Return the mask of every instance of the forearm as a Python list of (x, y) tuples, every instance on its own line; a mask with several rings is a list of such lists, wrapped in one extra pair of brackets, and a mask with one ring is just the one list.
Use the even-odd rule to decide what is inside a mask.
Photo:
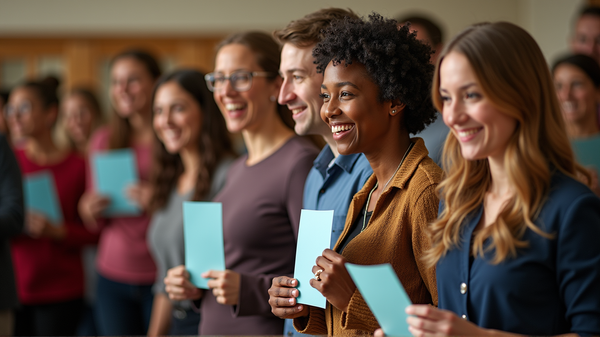
[(157, 293), (154, 297), (150, 323), (148, 331), (148, 336), (158, 336), (167, 335), (169, 331), (171, 320), (172, 305), (170, 301), (166, 295), (162, 293)]

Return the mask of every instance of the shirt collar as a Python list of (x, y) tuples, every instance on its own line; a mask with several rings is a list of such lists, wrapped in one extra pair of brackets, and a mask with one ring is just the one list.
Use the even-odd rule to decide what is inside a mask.
[(413, 176), (414, 172), (417, 168), (422, 160), (427, 157), (429, 152), (425, 146), (424, 142), (421, 138), (415, 137), (410, 140), (415, 143), (413, 147), (406, 157), (404, 162), (401, 166), (389, 185), (402, 189), (409, 179)]
[[(333, 153), (329, 145), (327, 143), (324, 148), (313, 162), (313, 166), (325, 177), (328, 165), (334, 157)], [(338, 155), (334, 162), (334, 166), (336, 165), (338, 166), (348, 173), (351, 173), (353, 167), (358, 160), (362, 154), (357, 152), (356, 154), (344, 155)]]

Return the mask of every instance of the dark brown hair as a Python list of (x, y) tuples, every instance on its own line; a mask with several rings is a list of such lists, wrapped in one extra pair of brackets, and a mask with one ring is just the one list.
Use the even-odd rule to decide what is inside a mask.
[(309, 47), (323, 40), (324, 30), (334, 21), (349, 17), (358, 19), (358, 16), (351, 9), (331, 8), (324, 8), (309, 14), (297, 20), (291, 21), (284, 29), (275, 31), (273, 35), (281, 44), (290, 43), (299, 48)]
[[(216, 48), (217, 52), (223, 47), (232, 44), (240, 44), (250, 49), (253, 53), (256, 59), (258, 66), (264, 71), (273, 74), (266, 79), (272, 80), (279, 76), (279, 70), (281, 55), (281, 48), (277, 42), (270, 36), (264, 32), (256, 31), (247, 31), (233, 34), (221, 41)], [(277, 109), (279, 116), (288, 128), (293, 129), (294, 123), (290, 112), (287, 106), (278, 104)]]
[[(109, 123), (109, 149), (116, 149), (130, 147), (131, 126), (128, 119), (120, 117), (113, 108), (113, 115)], [(155, 80), (160, 77), (161, 73), (160, 66), (154, 57), (149, 53), (145, 51), (136, 49), (131, 49), (120, 53), (113, 58), (110, 63), (110, 68), (112, 68), (117, 61), (126, 58), (134, 59), (142, 64), (143, 64), (151, 78)]]
[[(193, 97), (200, 107), (202, 120), (200, 134), (198, 138), (198, 150), (200, 154), (199, 170), (193, 195), (192, 200), (197, 201), (204, 200), (210, 191), (215, 171), (221, 161), (227, 157), (233, 157), (234, 153), (224, 119), (215, 102), (212, 93), (208, 90), (203, 74), (195, 70), (178, 70), (159, 79), (155, 87), (152, 97), (152, 103), (157, 90), (166, 83), (174, 82)], [(153, 190), (153, 194), (150, 204), (150, 210), (153, 212), (162, 208), (166, 205), (173, 187), (177, 185), (177, 180), (183, 172), (183, 164), (179, 153), (172, 154), (167, 151), (163, 143), (155, 135), (153, 162), (153, 171), (150, 179)]]

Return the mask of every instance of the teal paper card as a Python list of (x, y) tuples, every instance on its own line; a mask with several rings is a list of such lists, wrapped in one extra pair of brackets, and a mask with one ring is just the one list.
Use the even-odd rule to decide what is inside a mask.
[(210, 270), (225, 271), (225, 261), (223, 235), (222, 210), (222, 204), (213, 202), (190, 202), (183, 202), (184, 237), (185, 251), (185, 266), (190, 275), (190, 281), (199, 288), (205, 289), (209, 289), (207, 284), (209, 280), (201, 277), (201, 274)]
[(103, 214), (105, 216), (123, 216), (140, 215), (140, 210), (138, 205), (128, 198), (126, 194), (126, 187), (138, 183), (135, 155), (131, 149), (120, 149), (94, 154), (91, 159), (92, 163), (92, 171), (96, 192), (101, 195), (108, 197), (111, 202)]
[(50, 171), (40, 171), (35, 173), (29, 174), (24, 177), (24, 194), (25, 208), (44, 215), (50, 224), (57, 226), (63, 222), (62, 212), (59, 203), (58, 195), (56, 189), (53, 176)]
[(325, 308), (326, 304), (326, 299), (320, 292), (311, 286), (309, 280), (314, 277), (312, 269), (316, 262), (317, 257), (321, 256), (324, 250), (330, 246), (334, 210), (323, 211), (309, 210), (302, 209), (301, 213), (296, 255), (294, 278), (298, 280), (299, 297), (297, 298), (297, 302), (302, 304), (309, 305), (321, 308)]
[(600, 136), (596, 136), (583, 139), (576, 139), (571, 141), (572, 147), (575, 153), (578, 162), (582, 165), (588, 167), (593, 167), (600, 176)]
[(406, 320), (408, 316), (405, 312), (405, 308), (412, 304), (399, 280), (395, 272), (390, 264), (372, 265), (365, 266), (346, 263), (346, 267), (355, 284), (379, 323), (384, 332), (388, 336), (411, 336)]

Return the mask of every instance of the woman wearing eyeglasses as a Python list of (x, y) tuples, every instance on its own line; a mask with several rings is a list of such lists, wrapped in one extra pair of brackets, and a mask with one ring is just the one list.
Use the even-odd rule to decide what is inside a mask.
[(84, 280), (81, 257), (81, 245), (97, 242), (97, 236), (87, 231), (82, 224), (77, 212), (77, 204), (84, 191), (85, 185), (85, 160), (75, 152), (58, 148), (53, 140), (52, 133), (58, 114), (58, 99), (56, 95), (57, 80), (47, 80), (43, 82), (29, 82), (17, 87), (11, 92), (6, 109), (6, 115), (11, 128), (25, 136), (23, 146), (14, 152), (25, 179), (30, 175), (44, 171), (50, 173), (55, 187), (63, 221), (53, 224), (46, 215), (27, 209), (25, 224), (25, 233), (13, 239), (11, 249), (14, 265), (18, 296), (21, 306), (16, 313), (15, 335), (74, 335), (83, 306)]
[(310, 142), (295, 135), (290, 127), (283, 122), (281, 113), (290, 113), (276, 102), (282, 81), (278, 74), (280, 54), (279, 46), (269, 35), (259, 32), (247, 32), (233, 35), (222, 42), (218, 48), (215, 71), (207, 76), (207, 82), (231, 132), (241, 132), (249, 153), (237, 160), (230, 169), (225, 187), (213, 201), (223, 202), (223, 216), (225, 259), (227, 270), (213, 270), (202, 275), (209, 279), (210, 291), (200, 291), (189, 282), (189, 276), (182, 265), (171, 270), (165, 280), (167, 292), (173, 300), (201, 299), (200, 312), (202, 317), (199, 329), (200, 335), (281, 335), (284, 321), (274, 316), (268, 303), (268, 289), (274, 276), (294, 273), (293, 269), (304, 182), (318, 151)]

